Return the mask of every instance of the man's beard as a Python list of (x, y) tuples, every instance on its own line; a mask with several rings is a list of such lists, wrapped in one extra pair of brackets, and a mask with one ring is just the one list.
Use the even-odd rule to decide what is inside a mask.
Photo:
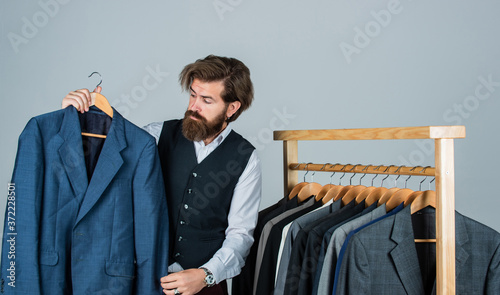
[[(226, 118), (225, 115), (227, 107), (219, 116), (215, 118), (213, 122), (208, 122), (206, 118), (202, 117), (199, 113), (189, 110), (186, 110), (182, 125), (182, 133), (188, 140), (193, 141), (201, 141), (216, 135), (221, 131)], [(191, 116), (199, 120), (196, 120), (189, 117)]]

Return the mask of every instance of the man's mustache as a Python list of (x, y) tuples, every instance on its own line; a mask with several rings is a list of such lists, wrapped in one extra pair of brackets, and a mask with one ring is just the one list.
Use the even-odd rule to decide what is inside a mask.
[(197, 112), (196, 111), (188, 110), (187, 110), (185, 115), (187, 116), (185, 117), (190, 116), (191, 116), (204, 122), (206, 122), (206, 119)]

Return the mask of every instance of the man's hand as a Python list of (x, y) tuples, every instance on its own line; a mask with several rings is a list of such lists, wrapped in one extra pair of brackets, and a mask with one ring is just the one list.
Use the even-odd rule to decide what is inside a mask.
[[(62, 103), (62, 107), (63, 109), (71, 105), (73, 105), (76, 109), (82, 113), (83, 113), (89, 110), (89, 107), (91, 103), (91, 99), (89, 90), (87, 89), (78, 89), (67, 94), (63, 99)], [(95, 92), (100, 93), (102, 89), (99, 85), (94, 91)]]
[(187, 269), (161, 278), (161, 284), (163, 291), (166, 295), (171, 295), (175, 294), (175, 289), (177, 289), (180, 294), (185, 295), (192, 295), (197, 293), (206, 286), (204, 280), (206, 276), (204, 270), (200, 269)]

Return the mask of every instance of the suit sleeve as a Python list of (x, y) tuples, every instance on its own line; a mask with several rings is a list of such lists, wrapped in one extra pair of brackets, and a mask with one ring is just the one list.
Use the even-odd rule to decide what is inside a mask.
[(143, 151), (137, 167), (133, 182), (134, 206), (134, 226), (137, 270), (135, 291), (134, 294), (162, 294), (162, 289), (160, 283), (160, 278), (167, 275), (168, 263), (168, 213), (161, 168), (157, 148), (155, 143), (152, 138)]
[(2, 244), (1, 274), (2, 278), (1, 291), (7, 294), (40, 294), (40, 280), (38, 260), (39, 236), (39, 226), (43, 188), (43, 175), (44, 165), (42, 136), (36, 119), (31, 119), (19, 137), (18, 147), (12, 179), (9, 188), (4, 225)]

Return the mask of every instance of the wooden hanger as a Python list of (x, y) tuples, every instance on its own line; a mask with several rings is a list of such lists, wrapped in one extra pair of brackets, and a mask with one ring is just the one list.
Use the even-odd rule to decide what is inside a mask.
[(331, 184), (327, 184), (322, 187), (322, 188), (318, 193), (315, 198), (316, 201), (322, 200), (322, 199), (331, 188), (335, 186), (336, 185)]
[(371, 187), (367, 187), (358, 194), (355, 199), (355, 203), (358, 204), (365, 200), (368, 195), (375, 189), (377, 188), (373, 186), (369, 186)]
[[(421, 195), (414, 199), (412, 203), (410, 204), (411, 208), (411, 214), (413, 214), (419, 211), (428, 206), (430, 206), (434, 208), (436, 208), (436, 195), (435, 191), (429, 190), (425, 190)], [(428, 242), (436, 242), (436, 239), (415, 239), (416, 244), (417, 243)]]
[(101, 110), (110, 117), (113, 118), (113, 110), (105, 96), (101, 94), (96, 92), (91, 92), (90, 95), (92, 100), (92, 104), (90, 105), (94, 105)]
[(350, 189), (354, 187), (354, 185), (348, 185), (346, 186), (345, 186), (339, 191), (337, 195), (334, 196), (333, 201), (337, 201), (341, 199)]
[(304, 201), (310, 197), (315, 196), (319, 193), (323, 186), (321, 184), (314, 182), (312, 182), (302, 187), (298, 193), (298, 201), (299, 203)]
[(410, 194), (404, 202), (404, 207), (405, 207), (411, 204), (415, 199), (423, 194), (423, 191), (414, 191), (414, 192)]
[(288, 198), (289, 199), (291, 199), (295, 197), (299, 192), (302, 188), (308, 184), (308, 182), (301, 182), (297, 184), (293, 187), (293, 188), (291, 192), (289, 193)]
[(378, 201), (378, 206), (383, 205), (381, 204), (386, 204), (387, 202), (391, 197), (393, 195), (398, 191), (400, 190), (400, 188), (394, 187), (389, 189), (382, 195)]
[[(94, 105), (106, 114), (112, 118), (113, 118), (113, 110), (105, 96), (101, 94), (96, 92), (92, 92), (91, 94), (90, 92), (91, 102), (90, 106)], [(80, 133), (85, 136), (95, 137), (100, 138), (106, 138), (106, 135), (96, 134), (84, 132)], [(94, 72), (89, 75), (90, 78), (93, 74), (97, 73), (100, 77), (100, 75), (98, 72)], [(96, 85), (96, 89), (102, 82), (102, 77), (101, 80), (97, 86)]]
[(386, 211), (388, 212), (392, 210), (407, 200), (407, 199), (414, 191), (410, 189), (405, 188), (399, 190), (391, 196), (387, 202), (386, 203)]
[[(335, 199), (339, 194), (345, 187), (346, 186), (340, 185), (336, 185), (330, 189), (322, 199), (322, 203), (324, 204), (331, 200), (334, 200), (335, 202)], [(342, 197), (344, 193), (345, 194), (344, 192), (342, 195)]]
[(411, 214), (413, 214), (419, 211), (428, 206), (430, 206), (434, 208), (436, 208), (436, 195), (435, 191), (429, 190), (427, 190), (422, 193), (419, 197), (415, 198), (411, 204), (410, 203), (411, 209)]
[(376, 187), (365, 199), (365, 207), (368, 207), (379, 200), (388, 189), (384, 187)]
[(340, 205), (344, 206), (346, 205), (356, 198), (359, 194), (361, 192), (365, 189), (366, 189), (366, 186), (362, 185), (357, 185), (349, 189), (349, 190), (342, 198), (342, 204)]

